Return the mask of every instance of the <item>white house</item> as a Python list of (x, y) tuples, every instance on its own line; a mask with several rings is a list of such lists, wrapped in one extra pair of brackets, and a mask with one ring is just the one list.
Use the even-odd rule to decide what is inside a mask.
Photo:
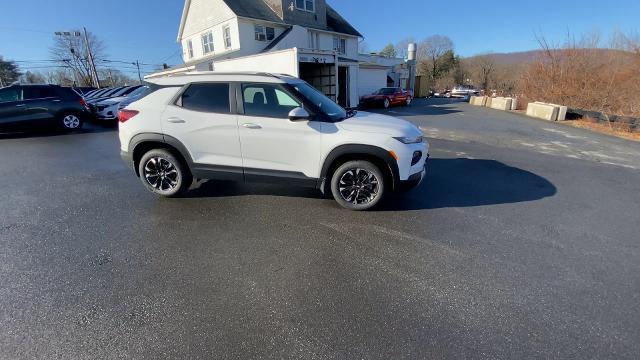
[[(251, 71), (281, 73), (296, 76), (308, 82), (345, 107), (356, 107), (359, 102), (358, 78), (359, 74), (358, 43), (362, 35), (323, 0), (186, 0), (184, 7), (177, 40), (182, 45), (185, 64), (150, 76), (154, 77), (194, 71)], [(379, 87), (386, 86), (386, 80)]]

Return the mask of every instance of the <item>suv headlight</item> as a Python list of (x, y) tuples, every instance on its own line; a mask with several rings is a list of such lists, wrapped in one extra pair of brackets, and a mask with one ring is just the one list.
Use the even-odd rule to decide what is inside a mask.
[(422, 136), (419, 136), (415, 137), (395, 137), (393, 138), (403, 143), (404, 144), (414, 144), (421, 143), (424, 141), (424, 137)]

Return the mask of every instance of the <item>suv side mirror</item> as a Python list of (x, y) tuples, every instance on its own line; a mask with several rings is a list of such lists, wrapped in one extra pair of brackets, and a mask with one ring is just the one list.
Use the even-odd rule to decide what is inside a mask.
[(310, 120), (310, 114), (303, 108), (301, 106), (290, 111), (288, 115), (290, 121), (303, 121)]

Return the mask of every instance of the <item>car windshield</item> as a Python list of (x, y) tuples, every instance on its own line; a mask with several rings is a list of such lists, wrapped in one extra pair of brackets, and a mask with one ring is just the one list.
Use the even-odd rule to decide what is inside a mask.
[(374, 94), (377, 95), (393, 95), (396, 91), (396, 89), (394, 88), (383, 88), (379, 90)]
[(303, 97), (318, 107), (317, 108), (333, 121), (339, 121), (347, 118), (347, 111), (327, 97), (315, 88), (306, 83), (298, 83), (291, 86)]

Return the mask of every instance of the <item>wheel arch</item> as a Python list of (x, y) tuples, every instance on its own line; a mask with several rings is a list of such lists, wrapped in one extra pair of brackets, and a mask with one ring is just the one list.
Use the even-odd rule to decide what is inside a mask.
[(139, 163), (144, 154), (153, 149), (164, 149), (169, 151), (173, 154), (191, 171), (193, 162), (191, 157), (185, 146), (178, 140), (172, 137), (162, 134), (147, 133), (137, 135), (130, 141), (129, 152), (133, 161), (134, 169), (137, 176), (140, 176), (139, 171)]
[(318, 185), (319, 189), (326, 194), (328, 179), (330, 180), (333, 174), (338, 167), (346, 162), (356, 160), (365, 160), (374, 163), (385, 175), (386, 179), (391, 186), (393, 190), (397, 189), (397, 185), (399, 180), (399, 169), (396, 161), (387, 150), (373, 145), (352, 144), (342, 145), (332, 150), (326, 157), (321, 170), (320, 181)]

